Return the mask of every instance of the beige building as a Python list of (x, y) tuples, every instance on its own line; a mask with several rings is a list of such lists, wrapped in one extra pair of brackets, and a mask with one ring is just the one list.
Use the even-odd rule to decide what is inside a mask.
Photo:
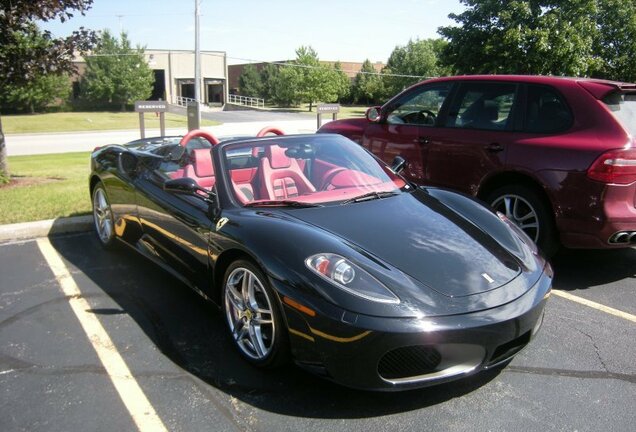
[[(173, 104), (179, 103), (184, 98), (194, 98), (194, 69), (195, 57), (193, 51), (185, 50), (165, 50), (145, 49), (145, 58), (155, 75), (155, 83), (151, 100), (163, 99)], [(227, 61), (225, 52), (217, 51), (201, 51), (201, 96), (204, 103), (212, 105), (223, 105), (227, 100), (228, 89), (227, 82)]]
[[(195, 59), (194, 52), (189, 50), (166, 50), (146, 49), (144, 54), (148, 64), (153, 71), (155, 80), (152, 94), (149, 100), (166, 100), (171, 104), (180, 104), (185, 105), (186, 98), (194, 99), (194, 65)], [(225, 52), (219, 51), (201, 51), (201, 94), (202, 102), (209, 105), (218, 106), (225, 104), (228, 98), (227, 61)], [(79, 81), (87, 68), (84, 60), (80, 57), (75, 61), (78, 71), (77, 77), (73, 79), (73, 96), (77, 97), (79, 93)]]

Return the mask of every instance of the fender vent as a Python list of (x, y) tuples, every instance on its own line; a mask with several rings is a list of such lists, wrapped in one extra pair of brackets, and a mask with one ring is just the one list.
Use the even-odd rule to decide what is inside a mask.
[(407, 347), (401, 347), (388, 352), (381, 359), (378, 366), (378, 372), (383, 379), (396, 379), (412, 377), (428, 374), (434, 372), (441, 361), (441, 355), (435, 348), (426, 346), (411, 346)]

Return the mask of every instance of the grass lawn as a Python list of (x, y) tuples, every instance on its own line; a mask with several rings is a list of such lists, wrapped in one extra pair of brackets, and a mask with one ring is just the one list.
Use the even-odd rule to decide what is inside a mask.
[(21, 156), (12, 156), (8, 158), (9, 167), (12, 177), (12, 182), (7, 186), (0, 187), (0, 224), (23, 222), (91, 213), (91, 206), (88, 188), (88, 183), (90, 152), (47, 155)]
[[(139, 115), (135, 112), (66, 112), (62, 113), (32, 114), (28, 115), (2, 115), (2, 122), (4, 134), (50, 132), (89, 131), (135, 129), (139, 128)], [(166, 128), (172, 128), (187, 127), (187, 117), (166, 112), (165, 117)], [(145, 128), (159, 128), (159, 117), (152, 113), (145, 113)], [(212, 126), (220, 124), (219, 122), (201, 119), (201, 126)]]
[[(364, 117), (366, 110), (370, 107), (366, 106), (357, 106), (341, 105), (340, 110), (338, 114), (338, 119), (353, 118), (360, 117)], [(314, 116), (316, 115), (316, 109), (314, 104), (313, 110), (310, 113), (308, 110), (309, 106), (308, 104), (304, 104), (298, 107), (290, 107), (266, 106), (265, 109), (275, 111), (292, 111), (296, 112), (303, 113)], [(323, 120), (327, 118), (331, 119), (331, 114), (323, 114)]]

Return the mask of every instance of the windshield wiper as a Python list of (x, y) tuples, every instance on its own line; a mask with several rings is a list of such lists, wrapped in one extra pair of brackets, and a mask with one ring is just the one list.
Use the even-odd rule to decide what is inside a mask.
[(397, 195), (397, 192), (381, 191), (373, 191), (344, 201), (340, 204), (344, 205), (352, 203), (384, 198)]
[(294, 207), (298, 208), (317, 207), (323, 207), (319, 204), (288, 200), (265, 200), (263, 201), (256, 201), (248, 203), (243, 206), (248, 207), (261, 207), (259, 206), (268, 207), (272, 207), (276, 206), (285, 207)]

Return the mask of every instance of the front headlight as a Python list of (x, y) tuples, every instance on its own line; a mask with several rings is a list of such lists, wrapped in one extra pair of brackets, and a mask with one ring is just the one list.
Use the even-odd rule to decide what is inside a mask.
[(380, 282), (367, 272), (339, 255), (328, 253), (320, 253), (309, 257), (304, 261), (307, 267), (319, 276), (338, 288), (356, 296), (372, 301), (384, 303), (399, 303), (400, 301), (398, 297)]

